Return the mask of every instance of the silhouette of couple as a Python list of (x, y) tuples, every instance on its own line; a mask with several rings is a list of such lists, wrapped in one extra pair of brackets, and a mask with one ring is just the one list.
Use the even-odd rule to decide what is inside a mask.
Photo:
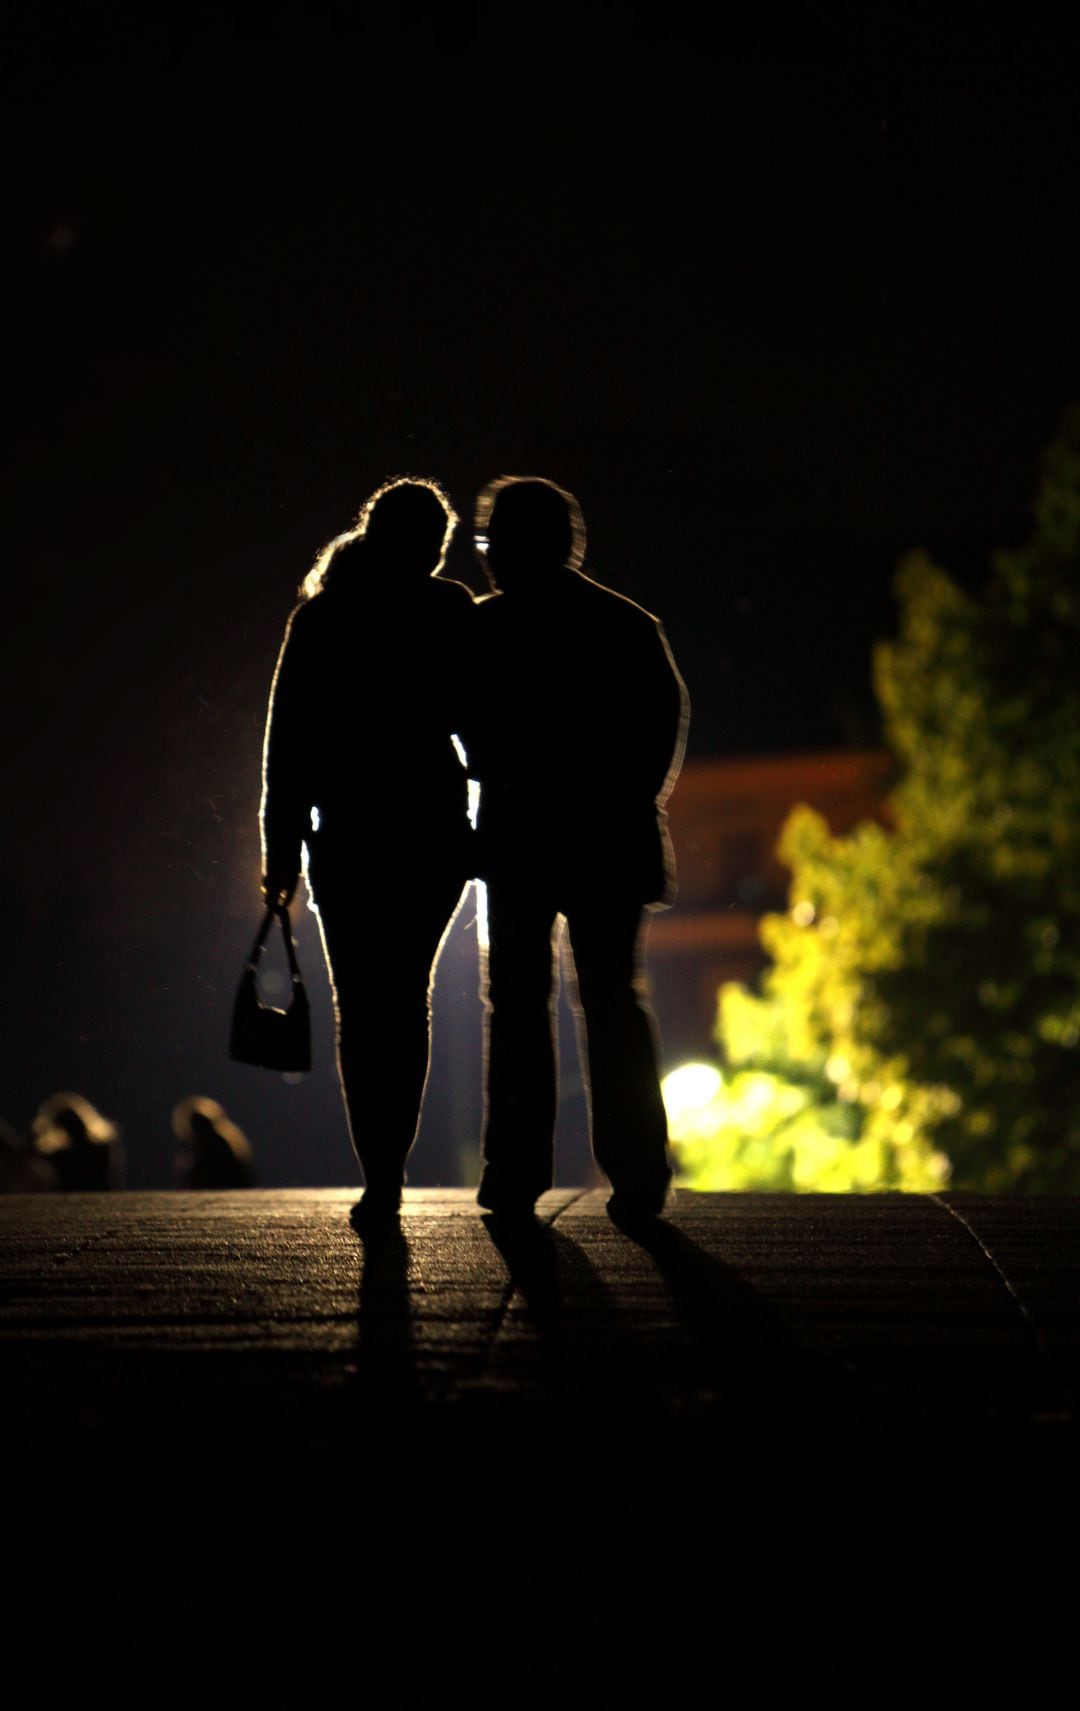
[[(262, 810), (265, 899), (287, 909), (308, 849), (307, 876), (334, 990), (339, 1070), (352, 1140), (364, 1173), (366, 1219), (396, 1214), (430, 1061), (430, 985), (438, 952), (467, 880), (487, 882), (489, 935), (484, 982), (486, 1101), (480, 1205), (496, 1215), (526, 1218), (554, 1178), (553, 1136), (558, 1091), (553, 1012), (556, 928), (564, 917), (573, 954), (586, 1041), (593, 1152), (612, 1185), (611, 1215), (649, 1218), (662, 1211), (670, 1182), (666, 1126), (640, 957), (643, 909), (665, 899), (672, 871), (662, 808), (681, 763), (686, 694), (657, 619), (582, 573), (585, 529), (574, 497), (547, 480), (500, 478), (476, 502), (476, 529), (493, 592), (475, 601), (464, 587), (439, 576), (457, 519), (437, 483), (407, 477), (381, 487), (364, 506), (356, 528), (323, 551), (290, 617), (273, 682), (266, 732)], [(467, 815), (467, 778), (480, 784), (475, 832)]]

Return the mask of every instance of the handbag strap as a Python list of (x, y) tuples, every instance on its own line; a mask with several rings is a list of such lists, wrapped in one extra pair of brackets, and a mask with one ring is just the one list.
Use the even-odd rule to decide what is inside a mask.
[(267, 937), (275, 917), (280, 919), (288, 963), (294, 985), (298, 983), (303, 984), (293, 939), (288, 908), (276, 909), (268, 906), (258, 931), (245, 966), (253, 975), (264, 949)]

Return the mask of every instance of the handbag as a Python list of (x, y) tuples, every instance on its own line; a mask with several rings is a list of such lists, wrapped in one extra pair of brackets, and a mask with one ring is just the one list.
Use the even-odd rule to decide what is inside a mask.
[[(282, 1072), (307, 1072), (311, 1066), (310, 1007), (298, 963), (287, 909), (277, 910), (268, 907), (244, 968), (234, 1002), (229, 1049), (230, 1057), (237, 1061)], [(292, 983), (292, 998), (287, 1010), (276, 1009), (260, 1002), (256, 987), (256, 971), (275, 914), (280, 918)]]

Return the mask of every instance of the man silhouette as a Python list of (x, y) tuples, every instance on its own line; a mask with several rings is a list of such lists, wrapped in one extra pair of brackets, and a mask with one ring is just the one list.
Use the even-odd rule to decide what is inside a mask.
[(642, 909), (665, 898), (672, 871), (662, 808), (679, 768), (686, 720), (685, 691), (657, 619), (582, 573), (584, 530), (575, 498), (546, 480), (501, 478), (484, 491), (477, 504), (477, 530), (499, 593), (474, 608), (470, 705), (463, 732), (471, 775), (479, 781), (479, 870), (488, 887), (489, 943), (485, 984), (487, 1099), (480, 1205), (498, 1213), (526, 1214), (553, 1180), (553, 1133), (557, 1098), (553, 990), (553, 933), (560, 914), (567, 923), (586, 1038), (593, 1151), (613, 1187), (612, 1215), (651, 1216), (662, 1211), (670, 1181), (665, 1118), (639, 952)]
[(364, 1218), (396, 1214), (428, 1070), (430, 977), (441, 940), (472, 868), (464, 772), (452, 742), (455, 683), (460, 673), (471, 601), (459, 585), (434, 579), (456, 519), (436, 483), (404, 478), (387, 484), (368, 500), (356, 529), (324, 550), (289, 621), (272, 688), (266, 733), (262, 811), (265, 898), (273, 907), (287, 907), (299, 878), (302, 844), (308, 845), (308, 882), (317, 911), (336, 1004), (339, 1070), (351, 1136), (366, 1182)]

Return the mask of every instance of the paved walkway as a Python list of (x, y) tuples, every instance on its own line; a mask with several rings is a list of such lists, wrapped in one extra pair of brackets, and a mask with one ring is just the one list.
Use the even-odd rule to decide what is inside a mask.
[(150, 1409), (196, 1416), (202, 1403), (288, 1418), (290, 1431), (323, 1430), (336, 1413), (361, 1405), (368, 1414), (422, 1410), (648, 1413), (733, 1430), (830, 1423), (858, 1431), (897, 1421), (954, 1434), (1008, 1425), (1054, 1437), (1077, 1415), (1080, 1333), (1080, 1201), (911, 1196), (680, 1195), (675, 1212), (646, 1239), (633, 1239), (610, 1224), (601, 1193), (556, 1191), (542, 1199), (537, 1231), (509, 1239), (480, 1218), (467, 1191), (409, 1191), (398, 1233), (366, 1248), (349, 1225), (355, 1190), (277, 1190), (244, 1193), (29, 1197), (0, 1201), (0, 1340), (12, 1421), (39, 1432), (73, 1409), (88, 1430), (121, 1432)]
[(380, 1622), (425, 1634), (435, 1614), (456, 1633), (513, 1635), (515, 1668), (555, 1631), (616, 1634), (624, 1666), (666, 1668), (671, 1641), (728, 1634), (732, 1623), (846, 1633), (856, 1605), (908, 1633), (910, 1601), (982, 1595), (1003, 1609), (1043, 1569), (1051, 1596), (1066, 1591), (1055, 1564), (1072, 1550), (1080, 1331), (1080, 1200), (680, 1195), (675, 1213), (638, 1241), (611, 1225), (600, 1193), (553, 1192), (542, 1201), (537, 1231), (510, 1240), (489, 1228), (467, 1192), (409, 1192), (398, 1232), (365, 1248), (349, 1224), (355, 1190), (0, 1198), (0, 1417), (10, 1569), (35, 1610), (45, 1586), (74, 1598), (97, 1634), (135, 1620), (151, 1635), (184, 1621), (199, 1633), (224, 1599), (275, 1646), (284, 1631), (369, 1637)]

